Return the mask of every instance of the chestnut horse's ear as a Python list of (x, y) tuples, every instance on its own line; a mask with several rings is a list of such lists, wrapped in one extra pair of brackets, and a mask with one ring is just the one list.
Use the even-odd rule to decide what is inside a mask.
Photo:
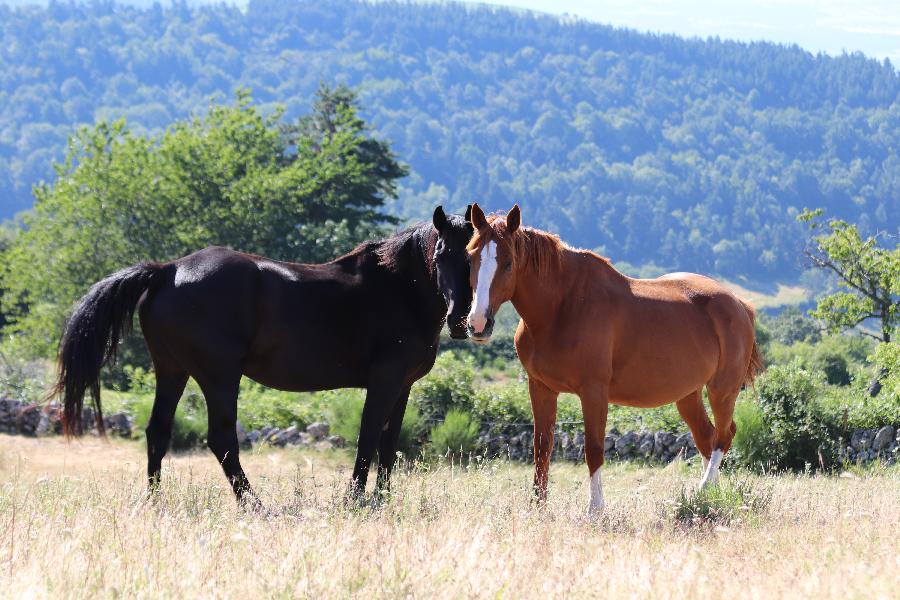
[(472, 205), (468, 204), (466, 209), (464, 218), (467, 223), (471, 224)]
[(441, 205), (438, 205), (435, 209), (433, 215), (433, 224), (438, 233), (443, 233), (446, 228), (447, 224), (447, 218)]
[(471, 222), (473, 226), (476, 230), (480, 230), (488, 225), (487, 221), (484, 214), (482, 210), (477, 203), (473, 203), (471, 210)]
[(521, 212), (518, 204), (515, 204), (513, 208), (509, 212), (506, 218), (507, 232), (510, 234), (514, 233), (519, 227), (521, 223)]

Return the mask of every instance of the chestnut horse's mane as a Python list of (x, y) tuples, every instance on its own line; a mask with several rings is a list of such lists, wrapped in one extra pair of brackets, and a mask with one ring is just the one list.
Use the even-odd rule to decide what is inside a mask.
[[(610, 261), (606, 258), (602, 257), (591, 251), (573, 248), (561, 240), (558, 235), (530, 227), (520, 227), (512, 236), (513, 247), (517, 260), (529, 265), (539, 276), (551, 273), (559, 266), (560, 257), (564, 251), (571, 251), (586, 254), (604, 263), (612, 268)], [(476, 231), (467, 248), (471, 250), (479, 246), (480, 240), (480, 232)], [(492, 224), (499, 219), (505, 219), (505, 215), (494, 214), (487, 216), (488, 224)], [(508, 235), (504, 229), (501, 233), (493, 228), (493, 234), (503, 239), (508, 239)]]

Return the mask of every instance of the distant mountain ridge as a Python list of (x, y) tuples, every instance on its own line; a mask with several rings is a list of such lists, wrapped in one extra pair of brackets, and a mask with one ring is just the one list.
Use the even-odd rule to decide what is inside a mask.
[(30, 185), (51, 176), (50, 163), (59, 159), (73, 124), (124, 116), (136, 127), (156, 130), (205, 107), (212, 95), (226, 101), (238, 85), (252, 88), (258, 103), (285, 105), (290, 116), (304, 113), (320, 81), (345, 83), (360, 88), (364, 114), (413, 170), (400, 199), (389, 208), (408, 217), (424, 217), (437, 202), (456, 208), (475, 200), (494, 210), (521, 203), (526, 223), (557, 231), (570, 243), (597, 249), (618, 261), (772, 280), (796, 275), (804, 231), (793, 217), (803, 207), (823, 206), (830, 214), (860, 222), (865, 231), (900, 229), (900, 78), (892, 65), (856, 55), (816, 56), (795, 47), (654, 35), (516, 11), (458, 4), (250, 1), (245, 8), (225, 5), (136, 8), (109, 3), (75, 4), (51, 3), (44, 7), (0, 8), (0, 218), (30, 206)]

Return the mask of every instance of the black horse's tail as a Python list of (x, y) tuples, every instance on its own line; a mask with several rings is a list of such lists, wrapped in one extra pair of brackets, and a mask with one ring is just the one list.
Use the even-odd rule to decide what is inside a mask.
[(69, 436), (82, 434), (81, 416), (85, 392), (90, 389), (98, 431), (101, 435), (105, 434), (101, 408), (99, 375), (102, 366), (115, 359), (116, 349), (121, 339), (131, 328), (134, 313), (141, 296), (148, 288), (154, 276), (163, 266), (153, 263), (144, 263), (121, 270), (94, 284), (76, 306), (66, 325), (58, 353), (58, 379), (49, 395), (62, 397), (64, 408), (62, 422), (64, 432)]

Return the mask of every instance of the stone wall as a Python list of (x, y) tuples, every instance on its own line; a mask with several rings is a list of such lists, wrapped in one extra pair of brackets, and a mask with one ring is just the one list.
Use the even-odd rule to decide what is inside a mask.
[(319, 422), (312, 423), (304, 429), (293, 426), (282, 429), (274, 427), (265, 427), (259, 430), (253, 430), (247, 433), (238, 421), (237, 428), (239, 441), (243, 447), (250, 447), (254, 445), (265, 444), (281, 447), (312, 447), (318, 449), (342, 448), (346, 446), (346, 441), (340, 436), (330, 434), (330, 428), (327, 423)]
[[(690, 458), (698, 453), (690, 432), (677, 434), (666, 431), (648, 432), (620, 432), (612, 428), (605, 437), (606, 458), (610, 460), (645, 460), (666, 463), (679, 457)], [(342, 437), (330, 434), (328, 423), (316, 422), (303, 429), (294, 426), (286, 428), (266, 427), (248, 432), (238, 423), (238, 438), (244, 448), (265, 444), (280, 447), (309, 447), (317, 449), (346, 447), (346, 442)], [(61, 434), (59, 418), (62, 408), (57, 404), (36, 405), (0, 398), (0, 433), (35, 436)], [(900, 428), (890, 425), (875, 429), (856, 430), (841, 451), (841, 458), (852, 463), (865, 463), (877, 460), (889, 465), (897, 463), (900, 456)], [(533, 435), (530, 423), (483, 426), (477, 441), (478, 452), (487, 458), (506, 457), (514, 460), (531, 461), (533, 452)], [(572, 432), (561, 427), (556, 433), (554, 459), (581, 462), (584, 456), (584, 433), (578, 425)], [(103, 416), (108, 433), (128, 438), (139, 436), (143, 433), (134, 430), (132, 419), (126, 413), (116, 413)], [(82, 422), (85, 432), (92, 432), (96, 429), (93, 409), (84, 407)]]
[(867, 429), (854, 431), (849, 441), (841, 450), (841, 457), (851, 463), (863, 462), (863, 463), (875, 460), (882, 460), (888, 465), (896, 464), (900, 456), (900, 429), (891, 425), (887, 425), (878, 429)]
[[(666, 431), (654, 432), (628, 432), (622, 433), (612, 428), (605, 437), (605, 449), (606, 457), (611, 460), (624, 460), (645, 459), (668, 462), (679, 456), (690, 458), (698, 453), (690, 433), (674, 434)], [(507, 456), (516, 460), (532, 461), (533, 451), (533, 433), (530, 425), (523, 424), (517, 429), (511, 426), (505, 426), (502, 431), (483, 429), (478, 441), (478, 446), (487, 457)], [(584, 457), (584, 434), (582, 430), (572, 432), (561, 430), (556, 432), (554, 443), (554, 456), (557, 460), (562, 459), (580, 462)]]
[[(61, 434), (62, 430), (60, 418), (63, 408), (57, 403), (39, 404), (32, 404), (5, 398), (0, 398), (0, 433), (15, 434), (34, 436)], [(133, 435), (133, 423), (131, 417), (123, 412), (104, 415), (104, 424), (108, 433), (119, 436), (129, 438)], [(85, 407), (82, 416), (82, 427), (85, 432), (96, 432), (95, 414), (91, 407)]]

